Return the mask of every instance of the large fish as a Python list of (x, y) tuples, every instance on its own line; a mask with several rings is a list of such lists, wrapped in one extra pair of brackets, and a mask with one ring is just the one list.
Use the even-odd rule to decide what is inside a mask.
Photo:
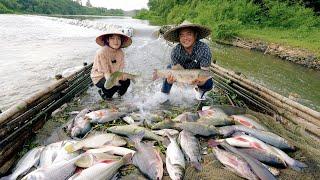
[(242, 158), (249, 164), (252, 171), (262, 180), (276, 180), (276, 179), (272, 173), (264, 166), (263, 165), (262, 163), (255, 159), (251, 157), (246, 154), (239, 151), (235, 148), (231, 146), (224, 142), (223, 141), (220, 145), (225, 149), (238, 155)]
[(103, 145), (122, 146), (126, 144), (126, 141), (118, 135), (109, 133), (103, 133), (105, 134), (100, 134), (89, 137), (78, 142), (74, 144), (72, 144), (65, 146), (65, 150), (70, 153), (81, 149), (84, 148), (98, 148), (103, 146)]
[(267, 131), (268, 129), (260, 124), (258, 123), (254, 120), (244, 115), (232, 115), (231, 118), (233, 118), (234, 121), (241, 124), (242, 125), (246, 126), (246, 127), (262, 130)]
[(170, 143), (167, 148), (166, 153), (166, 158), (167, 170), (171, 179), (176, 180), (184, 179), (183, 178), (185, 167), (185, 161), (184, 156), (176, 140), (176, 135), (175, 137), (170, 135), (167, 133), (168, 138), (169, 136), (170, 142)]
[(253, 180), (257, 180), (258, 178), (251, 169), (249, 164), (247, 163), (245, 159), (244, 159), (240, 156), (234, 153), (223, 150), (216, 147), (214, 148), (213, 149), (213, 153), (220, 162), (230, 170), (240, 176), (246, 179)]
[(133, 80), (138, 76), (131, 74), (128, 73), (117, 71), (113, 73), (112, 73), (105, 83), (104, 86), (106, 89), (110, 89), (115, 86), (119, 86), (120, 84), (119, 85), (119, 80), (124, 78), (127, 79)]
[(74, 172), (76, 168), (77, 167), (73, 164), (83, 155), (80, 155), (68, 161), (64, 161), (54, 164), (51, 166), (47, 168), (39, 168), (26, 175), (26, 176), (21, 179), (26, 180), (57, 180), (66, 179), (71, 176)]
[(183, 123), (176, 123), (174, 127), (179, 129), (186, 130), (196, 135), (206, 136), (210, 136), (219, 134), (218, 130), (215, 126), (203, 124), (195, 122), (185, 122)]
[(107, 153), (87, 153), (85, 154), (75, 162), (75, 164), (77, 167), (86, 168), (90, 167), (96, 164), (104, 162), (105, 163), (110, 162), (114, 162), (120, 160), (120, 157), (118, 156), (111, 155)]
[(126, 164), (131, 162), (131, 158), (132, 156), (131, 154), (127, 154), (126, 156), (117, 161), (108, 163), (99, 163), (92, 166), (84, 170), (79, 173), (77, 173), (69, 179), (74, 180), (86, 180), (90, 179), (99, 180), (107, 180), (112, 179), (113, 176), (118, 172), (119, 168)]
[(264, 150), (253, 148), (239, 148), (238, 150), (241, 152), (245, 153), (254, 158), (265, 164), (278, 167), (283, 167), (287, 165), (285, 164), (284, 164), (283, 160), (281, 160), (278, 156), (268, 152)]
[(132, 159), (133, 159), (133, 164), (139, 168), (141, 172), (148, 176), (148, 178), (152, 179), (153, 180), (161, 180), (163, 175), (163, 163), (159, 153), (156, 149), (153, 148), (151, 144), (146, 144), (142, 142), (141, 141), (144, 135), (144, 132), (139, 132), (138, 134), (130, 137), (131, 140), (135, 143), (135, 147), (137, 151), (134, 155)]
[(199, 120), (199, 115), (196, 113), (189, 112), (185, 112), (172, 119), (172, 121), (177, 122), (193, 122), (197, 121), (198, 118)]
[(112, 109), (102, 109), (100, 110), (94, 111), (87, 114), (86, 113), (85, 117), (89, 118), (91, 123), (104, 123), (112, 121), (118, 119), (126, 114), (123, 112), (119, 112), (118, 110)]
[(174, 129), (162, 129), (160, 130), (152, 130), (152, 132), (158, 135), (162, 136), (166, 136), (166, 133), (168, 133), (172, 136), (178, 135), (179, 133), (180, 132)]
[[(286, 166), (286, 164), (284, 160), (274, 149), (270, 148), (270, 146), (259, 140), (254, 137), (249, 136), (244, 134), (240, 135), (237, 135), (233, 137), (229, 138), (226, 138), (225, 141), (229, 144), (233, 146), (245, 148), (251, 148), (259, 150), (263, 152), (264, 152), (265, 156), (273, 157), (274, 162), (279, 163), (281, 163), (282, 166)], [(250, 155), (252, 154), (247, 154)], [(261, 158), (263, 157), (262, 155)]]
[(68, 133), (70, 133), (71, 137), (77, 137), (85, 135), (89, 130), (90, 132), (91, 127), (90, 120), (84, 116), (91, 111), (88, 109), (84, 109), (78, 113), (76, 117), (72, 119), (67, 128)]
[(132, 156), (135, 152), (136, 151), (127, 148), (114, 146), (106, 145), (104, 146), (103, 146), (97, 149), (93, 149), (87, 150), (87, 153), (105, 153), (105, 152), (109, 154), (118, 155), (119, 155), (123, 156), (127, 154), (132, 154)]
[(157, 141), (159, 142), (164, 141), (164, 138), (155, 134), (151, 131), (143, 127), (141, 127), (134, 125), (125, 125), (121, 126), (114, 126), (107, 128), (107, 130), (113, 133), (128, 136), (132, 136), (137, 134), (142, 131), (144, 131), (144, 138), (148, 139), (152, 139)]
[(159, 78), (168, 78), (170, 75), (174, 77), (176, 81), (180, 83), (191, 84), (195, 81), (205, 82), (207, 80), (211, 78), (211, 74), (210, 71), (207, 71), (199, 69), (183, 69), (175, 70), (171, 69), (159, 70), (155, 69), (153, 73), (153, 80), (155, 80)]
[(182, 149), (188, 162), (190, 162), (192, 166), (196, 168), (197, 170), (201, 170), (202, 169), (201, 165), (201, 161), (200, 146), (198, 139), (191, 133), (185, 130), (184, 130), (180, 132), (179, 137), (179, 142)]
[(281, 137), (273, 133), (261, 130), (256, 129), (252, 129), (241, 125), (235, 125), (231, 126), (219, 127), (219, 132), (226, 137), (227, 137), (236, 132), (244, 132), (251, 135), (260, 140), (264, 142), (274, 146), (280, 149), (287, 150), (293, 150), (295, 149), (293, 145), (291, 145), (288, 141)]
[(210, 107), (210, 109), (200, 110), (198, 112), (200, 119), (197, 120), (197, 122), (202, 123), (209, 125), (218, 126), (223, 126), (230, 125), (234, 124), (234, 123), (230, 117), (221, 109), (216, 107)]
[(40, 146), (41, 147), (37, 147), (31, 150), (21, 158), (15, 167), (12, 174), (8, 176), (0, 178), (2, 179), (0, 180), (13, 180), (17, 179), (20, 175), (24, 175), (25, 174), (33, 167), (38, 165), (40, 158), (41, 153), (44, 147)]
[(70, 153), (67, 152), (64, 147), (75, 143), (78, 141), (69, 140), (65, 140), (67, 141), (62, 141), (50, 144), (45, 147), (41, 153), (40, 159), (39, 168), (47, 168), (56, 163), (58, 163), (62, 161), (67, 161), (71, 159), (72, 159), (78, 155), (76, 152)]

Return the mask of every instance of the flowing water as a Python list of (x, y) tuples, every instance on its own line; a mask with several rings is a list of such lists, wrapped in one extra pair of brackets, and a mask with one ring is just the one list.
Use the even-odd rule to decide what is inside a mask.
[[(125, 29), (133, 29), (133, 43), (130, 47), (125, 49), (126, 71), (139, 75), (140, 77), (135, 85), (130, 87), (124, 99), (136, 102), (146, 107), (154, 107), (155, 101), (151, 100), (158, 96), (161, 85), (161, 79), (152, 83), (151, 78), (154, 68), (165, 68), (169, 61), (171, 48), (161, 39), (157, 38), (156, 31), (159, 27), (149, 25), (147, 21), (138, 20), (127, 17), (107, 17), (87, 16), (53, 17), (22, 15), (0, 15), (0, 64), (0, 109), (5, 110), (18, 101), (26, 98), (54, 81), (54, 76), (59, 73), (64, 73), (82, 66), (83, 62), (92, 62), (95, 52), (99, 47), (95, 42), (95, 37), (105, 31), (110, 24), (121, 26)], [(320, 111), (320, 95), (319, 72), (311, 70), (279, 60), (273, 57), (254, 52), (241, 49), (217, 45), (213, 45), (214, 57), (221, 66), (244, 73), (247, 77), (269, 88), (287, 96), (290, 93), (298, 94), (298, 101)], [(175, 85), (170, 96), (172, 103), (189, 104), (194, 102), (192, 87), (185, 88)], [(95, 88), (89, 91), (99, 98)]]

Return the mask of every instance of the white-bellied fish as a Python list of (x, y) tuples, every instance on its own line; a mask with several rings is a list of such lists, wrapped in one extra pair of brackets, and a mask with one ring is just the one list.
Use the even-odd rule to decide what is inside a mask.
[(98, 163), (107, 163), (114, 162), (120, 160), (120, 158), (119, 156), (115, 156), (107, 153), (87, 153), (84, 155), (75, 162), (75, 164), (77, 167), (86, 168), (90, 167)]
[(264, 142), (274, 146), (280, 149), (287, 150), (293, 150), (295, 149), (293, 145), (291, 145), (288, 141), (281, 137), (273, 133), (266, 131), (256, 129), (252, 129), (242, 125), (235, 125), (231, 126), (219, 127), (219, 132), (226, 137), (230, 136), (231, 135), (236, 132), (244, 132), (251, 135), (260, 140)]
[(97, 149), (92, 149), (85, 151), (88, 153), (106, 153), (115, 155), (119, 155), (123, 156), (127, 154), (132, 154), (132, 156), (135, 152), (136, 151), (127, 148), (114, 146), (106, 145), (103, 146)]
[(119, 86), (120, 85), (119, 80), (124, 79), (128, 79), (133, 80), (138, 76), (131, 74), (128, 73), (117, 71), (113, 73), (112, 73), (108, 79), (106, 81), (104, 85), (104, 86), (106, 89), (110, 89), (115, 86)]
[(123, 112), (119, 112), (118, 110), (114, 109), (100, 109), (102, 110), (93, 111), (85, 115), (90, 121), (92, 123), (104, 123), (112, 121), (118, 119), (126, 114)]
[(261, 130), (267, 131), (268, 129), (260, 124), (254, 120), (244, 115), (232, 115), (231, 118), (233, 118), (234, 121), (243, 125), (247, 127)]
[(276, 180), (276, 178), (274, 176), (262, 163), (255, 159), (251, 157), (246, 154), (239, 151), (235, 148), (231, 146), (227, 143), (226, 142), (222, 142), (220, 145), (225, 149), (238, 155), (246, 161), (249, 165), (251, 169), (258, 177), (259, 178), (263, 180)]
[(158, 135), (162, 136), (166, 136), (166, 133), (168, 133), (172, 136), (178, 135), (179, 133), (179, 131), (174, 129), (162, 129), (160, 130), (152, 130), (152, 132)]
[(144, 131), (144, 138), (149, 139), (155, 140), (159, 142), (160, 142), (164, 140), (164, 138), (155, 134), (151, 131), (150, 130), (143, 127), (138, 126), (134, 125), (123, 125), (121, 126), (114, 126), (107, 128), (107, 130), (113, 133), (127, 136), (127, 137), (135, 135), (142, 131)]
[(166, 153), (166, 158), (167, 170), (171, 179), (176, 180), (184, 179), (183, 178), (185, 167), (185, 161), (184, 156), (176, 140), (176, 135), (175, 137), (170, 135), (167, 133), (168, 138), (169, 136), (170, 142), (170, 143), (167, 148)]
[(199, 119), (199, 115), (197, 113), (187, 112), (183, 112), (183, 113), (179, 115), (173, 119), (172, 120), (172, 121), (177, 122), (195, 122)]
[(257, 180), (258, 178), (251, 169), (249, 164), (247, 163), (245, 159), (234, 153), (223, 150), (216, 147), (214, 148), (213, 149), (213, 153), (218, 160), (225, 166), (230, 170), (240, 176), (246, 179), (253, 180)]
[(133, 156), (133, 164), (139, 168), (141, 172), (145, 174), (149, 178), (153, 180), (161, 180), (163, 175), (163, 163), (160, 154), (157, 150), (153, 148), (151, 144), (146, 144), (142, 142), (141, 141), (144, 135), (144, 131), (140, 132), (136, 135), (130, 137), (131, 140), (135, 143), (135, 147), (137, 151)]
[(198, 170), (200, 171), (202, 169), (201, 164), (201, 160), (202, 160), (200, 152), (200, 145), (198, 139), (191, 133), (185, 130), (184, 130), (180, 132), (179, 137), (179, 142), (183, 152), (184, 152), (186, 158), (191, 164), (194, 167)]
[(37, 166), (40, 160), (40, 155), (44, 148), (45, 147), (42, 146), (34, 148), (25, 154), (19, 161), (13, 170), (13, 172), (11, 175), (4, 177), (0, 178), (2, 180), (14, 180), (18, 178), (18, 177), (27, 173), (32, 167)]
[(88, 109), (84, 109), (78, 113), (75, 118), (73, 118), (67, 127), (68, 134), (69, 132), (72, 138), (73, 137), (77, 137), (85, 135), (86, 133), (90, 131), (91, 127), (90, 120), (84, 116), (91, 111)]
[(155, 69), (153, 73), (153, 80), (155, 80), (159, 78), (168, 78), (170, 75), (173, 76), (176, 81), (180, 83), (191, 84), (195, 81), (205, 82), (207, 80), (211, 78), (211, 74), (210, 71), (207, 71), (199, 69), (181, 69), (177, 70), (169, 69), (159, 70)]
[(74, 163), (83, 155), (80, 155), (68, 161), (63, 161), (52, 165), (52, 166), (45, 168), (39, 168), (26, 175), (26, 176), (21, 179), (26, 180), (57, 180), (66, 179), (70, 177), (74, 172), (76, 168), (75, 164)]
[(99, 163), (92, 166), (76, 174), (69, 179), (74, 180), (87, 180), (91, 179), (98, 180), (106, 180), (112, 179), (113, 176), (118, 172), (119, 168), (126, 164), (130, 163), (132, 155), (130, 154), (128, 154), (124, 156), (124, 157), (117, 161), (108, 163)]
[(127, 143), (124, 139), (119, 136), (115, 134), (109, 133), (103, 133), (105, 134), (100, 134), (91, 136), (76, 143), (65, 146), (65, 150), (70, 153), (81, 149), (84, 148), (98, 148), (103, 146), (103, 145), (122, 146), (126, 144)]
[(230, 125), (234, 124), (234, 123), (230, 117), (221, 109), (216, 107), (210, 107), (209, 109), (201, 110), (198, 111), (198, 113), (200, 117), (197, 121), (197, 122), (207, 124), (205, 125), (222, 126)]

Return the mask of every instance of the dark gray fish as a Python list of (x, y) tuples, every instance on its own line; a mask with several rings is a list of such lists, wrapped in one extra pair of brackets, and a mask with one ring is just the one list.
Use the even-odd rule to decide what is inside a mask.
[(273, 133), (261, 130), (256, 129), (252, 129), (241, 125), (234, 125), (232, 126), (228, 126), (219, 128), (219, 132), (226, 137), (230, 136), (231, 135), (236, 132), (244, 132), (264, 142), (283, 150), (291, 150), (291, 151), (295, 149), (293, 145), (291, 145), (288, 141), (281, 137)]
[(253, 172), (262, 180), (276, 180), (276, 179), (270, 171), (264, 167), (262, 163), (255, 159), (251, 157), (246, 154), (239, 151), (235, 148), (231, 146), (224, 142), (223, 141), (220, 145), (227, 150), (234, 153), (238, 155), (247, 161), (247, 162), (250, 166)]
[(88, 132), (90, 131), (91, 127), (90, 120), (84, 116), (91, 111), (90, 110), (86, 108), (86, 109), (81, 110), (77, 115), (76, 117), (72, 119), (72, 120), (69, 124), (67, 128), (68, 133), (70, 133), (71, 137), (76, 137), (83, 136)]

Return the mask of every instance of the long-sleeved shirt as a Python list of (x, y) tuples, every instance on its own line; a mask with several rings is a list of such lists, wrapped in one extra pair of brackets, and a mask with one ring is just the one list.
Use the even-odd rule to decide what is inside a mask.
[(94, 84), (97, 84), (103, 77), (108, 78), (109, 78), (110, 74), (116, 71), (120, 71), (123, 70), (124, 66), (124, 54), (122, 50), (120, 49), (115, 50), (107, 46), (102, 47), (97, 51), (93, 62), (93, 66), (91, 72), (91, 78)]

